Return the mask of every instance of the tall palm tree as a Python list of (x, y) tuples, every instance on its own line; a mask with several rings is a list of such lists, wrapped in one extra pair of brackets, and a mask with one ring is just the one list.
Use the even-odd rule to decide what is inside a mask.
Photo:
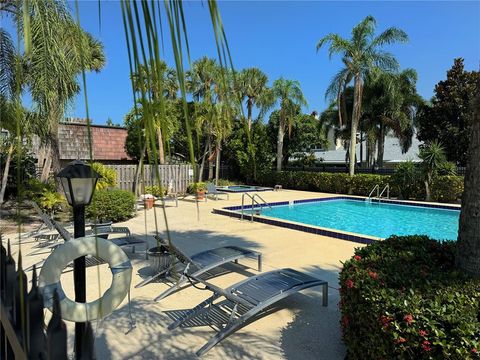
[[(205, 150), (201, 158), (201, 164), (200, 168), (203, 169), (206, 158), (208, 158), (209, 171), (208, 178), (212, 179), (214, 175), (213, 172), (213, 165), (214, 155), (212, 147), (213, 138), (212, 135), (212, 125), (216, 101), (215, 92), (218, 86), (219, 74), (219, 67), (215, 59), (211, 59), (207, 57), (203, 57), (192, 64), (192, 69), (188, 73), (188, 79), (187, 86), (188, 90), (196, 101), (203, 101), (202, 109), (205, 113), (201, 114), (196, 114), (197, 125), (202, 124), (203, 132), (206, 136), (205, 143)], [(202, 171), (200, 171), (200, 178), (203, 176)]]
[(403, 31), (394, 27), (389, 28), (377, 36), (375, 36), (376, 22), (373, 16), (368, 16), (352, 29), (352, 34), (351, 39), (346, 39), (338, 34), (329, 34), (320, 39), (316, 46), (317, 52), (325, 43), (330, 43), (329, 52), (330, 58), (335, 54), (341, 55), (345, 68), (341, 69), (334, 77), (331, 84), (330, 89), (343, 89), (353, 78), (354, 84), (354, 101), (353, 105), (352, 118), (350, 142), (350, 153), (349, 174), (353, 177), (355, 170), (356, 140), (358, 127), (361, 115), (363, 82), (368, 73), (374, 68), (377, 67), (385, 71), (397, 70), (399, 66), (397, 61), (392, 54), (391, 54), (380, 49), (385, 45), (399, 41), (405, 43), (408, 39), (407, 34)]
[[(78, 26), (71, 16), (64, 1), (46, 0), (33, 0), (28, 2), (30, 15), (31, 50), (26, 56), (26, 81), (28, 85), (35, 109), (44, 120), (48, 130), (43, 141), (51, 147), (53, 172), (58, 172), (60, 168), (60, 154), (58, 144), (58, 124), (63, 118), (66, 107), (71, 103), (80, 89), (77, 79), (78, 74), (85, 70), (99, 71), (106, 64), (102, 44)], [(18, 22), (16, 26), (22, 26), (22, 22)]]
[(456, 263), (459, 268), (480, 278), (480, 190), (480, 160), (480, 126), (480, 80), (477, 81), (476, 94), (474, 105), (474, 114), (470, 129), (470, 140), (464, 189), (462, 200), (459, 231), (457, 245), (457, 250)]
[(379, 167), (383, 166), (384, 145), (386, 136), (390, 131), (398, 138), (402, 152), (406, 152), (411, 147), (414, 130), (414, 120), (417, 108), (423, 101), (416, 91), (417, 72), (412, 69), (407, 69), (399, 73), (389, 73), (381, 71), (377, 69), (371, 72), (367, 77), (364, 89), (364, 110), (362, 116), (362, 122), (368, 126), (364, 126), (371, 134), (375, 134), (375, 140), (378, 144), (377, 163)]
[(280, 106), (279, 117), (279, 124), (277, 140), (277, 163), (276, 170), (280, 172), (282, 168), (283, 150), (283, 145), (285, 133), (288, 128), (290, 134), (293, 119), (294, 121), (295, 109), (298, 106), (306, 106), (307, 103), (301, 90), (300, 83), (295, 80), (290, 80), (281, 78), (274, 81), (272, 88), (272, 94), (276, 102)]
[(259, 68), (248, 68), (242, 70), (238, 75), (237, 81), (236, 85), (242, 101), (246, 99), (248, 129), (251, 130), (252, 118), (252, 112), (254, 107), (264, 108), (268, 106), (268, 86), (267, 88), (268, 78)]
[(175, 100), (179, 89), (178, 83), (175, 71), (167, 66), (164, 61), (156, 61), (152, 59), (147, 63), (139, 65), (136, 71), (131, 75), (134, 91), (140, 94), (146, 94), (147, 103), (141, 105), (149, 111), (153, 115), (158, 143), (158, 156), (159, 164), (165, 164), (165, 143), (164, 138), (167, 131), (168, 124), (164, 100)]

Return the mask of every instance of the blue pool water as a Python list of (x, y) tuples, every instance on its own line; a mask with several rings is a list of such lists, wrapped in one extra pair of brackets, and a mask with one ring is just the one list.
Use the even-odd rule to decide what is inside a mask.
[(339, 230), (382, 238), (386, 238), (392, 235), (405, 235), (422, 234), (438, 240), (455, 240), (457, 236), (460, 211), (382, 203), (369, 203), (362, 201), (341, 199), (281, 206), (274, 206), (270, 208), (263, 208), (261, 214), (270, 217)]

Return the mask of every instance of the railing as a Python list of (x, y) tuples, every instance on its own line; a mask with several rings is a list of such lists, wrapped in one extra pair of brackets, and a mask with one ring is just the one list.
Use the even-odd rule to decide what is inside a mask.
[(375, 191), (375, 190), (377, 191), (377, 195), (376, 197), (380, 196), (379, 195), (379, 186), (378, 184), (374, 186), (374, 187), (369, 194), (367, 200), (369, 203), (371, 200), (372, 195)]
[(386, 190), (387, 194), (386, 198), (388, 199), (390, 198), (389, 193), (389, 184), (387, 184), (380, 193), (379, 197), (378, 195), (379, 201)]
[(379, 184), (376, 184), (369, 194), (367, 200), (366, 198), (366, 202), (370, 203), (372, 200), (372, 195), (375, 191), (376, 189), (376, 196), (373, 197), (373, 199), (377, 198), (379, 202), (380, 200), (385, 192), (386, 192), (386, 198), (388, 199), (390, 198), (389, 193), (390, 188), (388, 183), (380, 192), (380, 189)]
[[(243, 193), (242, 196), (241, 215), (241, 220), (245, 219), (244, 218), (244, 202), (245, 196), (247, 196), (252, 200), (251, 207), (252, 212), (254, 208), (255, 203), (256, 204), (260, 206), (260, 212), (264, 205), (268, 206), (271, 210), (271, 205), (268, 204), (259, 194), (255, 193), (253, 196), (248, 193)], [(263, 202), (261, 203), (254, 199), (257, 197)], [(250, 221), (254, 222), (253, 221), (253, 212), (251, 215)]]
[[(59, 301), (55, 291), (52, 316), (45, 331), (44, 320), (44, 308), (43, 297), (38, 287), (36, 270), (33, 266), (31, 291), (27, 293), (27, 277), (22, 268), (21, 256), (19, 253), (18, 267), (13, 259), (9, 241), (6, 249), (1, 243), (0, 248), (0, 359), (31, 359), (38, 360), (51, 359), (68, 360), (67, 333), (66, 326), (61, 317)], [(82, 359), (93, 359), (93, 349), (94, 341), (90, 323), (87, 324), (83, 340), (82, 353)]]

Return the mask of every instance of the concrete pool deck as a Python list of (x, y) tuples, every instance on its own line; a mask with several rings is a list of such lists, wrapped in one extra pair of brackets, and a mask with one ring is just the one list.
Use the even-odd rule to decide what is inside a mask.
[[(230, 199), (195, 203), (192, 197), (181, 200), (178, 207), (174, 207), (171, 202), (167, 203), (166, 214), (172, 240), (189, 254), (202, 250), (219, 246), (234, 245), (247, 247), (263, 253), (263, 272), (290, 266), (329, 282), (329, 307), (321, 307), (321, 288), (315, 288), (294, 295), (280, 302), (278, 311), (274, 311), (241, 329), (208, 352), (203, 359), (344, 359), (345, 353), (340, 334), (338, 300), (338, 274), (341, 269), (341, 262), (347, 260), (361, 244), (254, 222), (213, 214), (213, 209), (240, 204), (242, 194), (230, 193)], [(126, 249), (134, 267), (131, 287), (132, 313), (137, 326), (130, 330), (126, 299), (115, 312), (94, 326), (96, 330), (96, 350), (98, 359), (195, 359), (194, 353), (216, 332), (208, 327), (187, 328), (168, 331), (167, 326), (172, 322), (169, 311), (191, 308), (208, 297), (211, 293), (190, 287), (157, 303), (152, 299), (167, 287), (161, 283), (152, 283), (138, 289), (134, 288), (148, 272), (149, 263), (145, 259), (140, 246), (135, 254)], [(127, 222), (116, 224), (128, 226), (134, 235), (146, 237), (151, 246), (155, 246), (155, 211), (160, 235), (166, 237), (163, 210), (157, 206), (155, 210), (139, 211), (135, 217)], [(93, 300), (99, 297), (99, 281), (102, 294), (110, 285), (111, 275), (107, 265), (87, 269), (87, 300)], [(283, 201), (336, 196), (336, 194), (284, 190), (263, 192), (261, 196), (268, 202)], [(248, 269), (241, 273), (231, 273), (211, 280), (215, 285), (226, 287), (250, 275), (258, 274), (253, 270)], [(21, 246), (25, 268), (47, 257), (49, 253), (27, 256), (33, 243), (25, 243)], [(62, 275), (62, 284), (68, 297), (73, 297), (73, 277), (71, 271)], [(73, 336), (73, 323), (68, 324), (70, 342)], [(20, 246), (14, 245), (11, 250), (17, 255)]]

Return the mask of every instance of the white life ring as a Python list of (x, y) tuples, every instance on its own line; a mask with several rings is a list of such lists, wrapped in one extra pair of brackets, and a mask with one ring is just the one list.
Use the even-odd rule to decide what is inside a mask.
[[(63, 244), (57, 247), (48, 257), (44, 263), (39, 276), (39, 287), (43, 294), (45, 306), (51, 310), (53, 303), (53, 294), (56, 289), (60, 302), (62, 319), (77, 322), (84, 322), (104, 317), (108, 315), (115, 310), (125, 297), (130, 289), (132, 273), (132, 266), (130, 261), (123, 250), (112, 242), (102, 238), (88, 237), (82, 237), (67, 241)], [(106, 291), (102, 297), (94, 301), (86, 303), (80, 303), (70, 300), (63, 291), (60, 281), (60, 277), (62, 272), (70, 262), (79, 257), (88, 255), (94, 255), (108, 262), (113, 276), (111, 287)]]

